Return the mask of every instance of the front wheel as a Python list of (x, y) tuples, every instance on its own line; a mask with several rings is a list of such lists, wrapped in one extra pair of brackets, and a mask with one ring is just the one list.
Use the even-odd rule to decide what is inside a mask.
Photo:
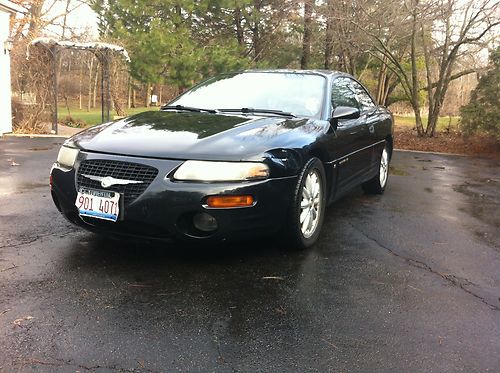
[(321, 161), (317, 158), (311, 158), (306, 164), (300, 173), (294, 193), (294, 197), (292, 203), (292, 207), (289, 214), (286, 228), (286, 234), (288, 238), (288, 242), (293, 248), (302, 249), (312, 246), (317, 241), (322, 227), (325, 207), (326, 195), (326, 185), (324, 168)]
[(386, 187), (389, 174), (389, 161), (390, 163), (389, 149), (386, 143), (381, 154), (379, 165), (379, 170), (376, 176), (366, 182), (362, 186), (364, 191), (369, 194), (382, 194)]

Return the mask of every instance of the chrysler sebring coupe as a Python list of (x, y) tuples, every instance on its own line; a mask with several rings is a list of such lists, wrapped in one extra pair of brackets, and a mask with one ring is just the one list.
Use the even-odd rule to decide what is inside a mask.
[(215, 76), (198, 84), (157, 111), (144, 112), (124, 119), (90, 128), (68, 139), (61, 148), (51, 171), (51, 193), (56, 207), (69, 221), (88, 230), (113, 236), (214, 242), (255, 237), (259, 235), (272, 235), (292, 248), (305, 248), (315, 244), (320, 234), (326, 206), (360, 184), (367, 193), (382, 194), (386, 186), (393, 145), (393, 118), (388, 110), (375, 104), (367, 90), (350, 75), (331, 71), (251, 70)]

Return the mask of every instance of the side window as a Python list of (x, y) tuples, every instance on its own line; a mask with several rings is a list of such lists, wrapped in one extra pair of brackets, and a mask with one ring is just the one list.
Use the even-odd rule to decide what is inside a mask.
[(371, 109), (371, 108), (375, 107), (375, 105), (373, 101), (364, 88), (357, 82), (353, 80), (351, 80), (352, 85), (355, 92), (360, 105), (362, 111)]
[(337, 108), (335, 107), (342, 106), (353, 107), (359, 109), (360, 107), (356, 97), (356, 92), (352, 84), (353, 81), (351, 79), (344, 77), (339, 77), (334, 80), (332, 84), (332, 95), (331, 99), (332, 103), (332, 108)]

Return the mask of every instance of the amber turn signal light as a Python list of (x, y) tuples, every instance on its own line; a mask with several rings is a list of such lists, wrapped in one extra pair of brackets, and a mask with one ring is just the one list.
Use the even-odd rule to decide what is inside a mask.
[(247, 195), (226, 195), (224, 196), (211, 196), (207, 198), (207, 205), (212, 208), (224, 208), (245, 207), (252, 206), (254, 202), (253, 196)]

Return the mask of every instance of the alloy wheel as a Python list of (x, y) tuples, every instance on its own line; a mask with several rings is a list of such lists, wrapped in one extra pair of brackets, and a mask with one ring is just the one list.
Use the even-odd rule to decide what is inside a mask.
[(380, 166), (380, 170), (379, 174), (380, 178), (380, 185), (383, 189), (384, 188), (387, 181), (388, 175), (388, 164), (389, 166), (387, 148), (384, 148), (381, 157)]
[(306, 238), (311, 237), (315, 232), (320, 220), (322, 197), (321, 182), (319, 173), (315, 168), (308, 173), (302, 189), (302, 198), (300, 206), (300, 224), (302, 235)]

